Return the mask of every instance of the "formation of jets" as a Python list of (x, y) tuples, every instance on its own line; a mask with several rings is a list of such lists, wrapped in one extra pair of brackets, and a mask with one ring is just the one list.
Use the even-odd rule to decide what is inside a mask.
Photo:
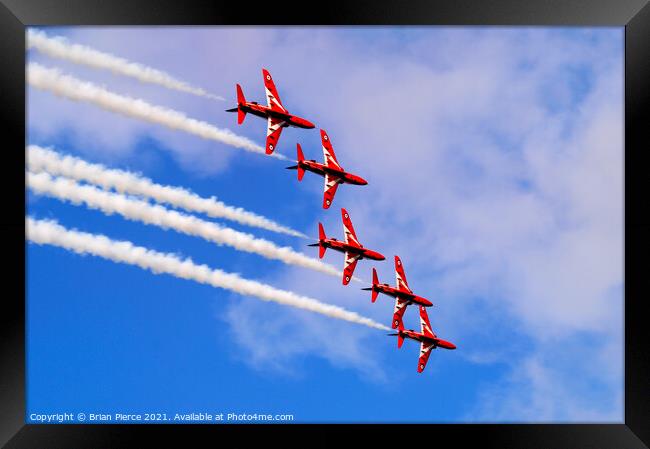
[[(372, 285), (361, 290), (371, 291), (371, 301), (374, 303), (380, 293), (395, 298), (392, 327), (398, 331), (389, 335), (398, 337), (398, 349), (402, 346), (404, 339), (411, 339), (420, 342), (420, 355), (418, 363), (418, 373), (423, 372), (432, 350), (436, 348), (457, 349), (454, 344), (438, 338), (432, 330), (426, 308), (434, 305), (431, 301), (416, 294), (409, 288), (401, 259), (395, 255), (396, 287), (379, 282), (376, 268), (372, 269), (373, 276)], [(240, 85), (236, 84), (237, 94), (237, 107), (226, 111), (238, 113), (238, 124), (242, 124), (247, 113), (267, 119), (266, 154), (272, 154), (277, 147), (282, 128), (289, 127), (308, 129), (316, 128), (314, 124), (303, 118), (292, 114), (283, 106), (269, 70), (262, 69), (263, 78), (267, 100), (267, 107), (254, 102), (247, 102)], [(297, 170), (297, 177), (300, 182), (307, 171), (324, 177), (324, 188), (323, 209), (330, 208), (339, 184), (368, 185), (367, 181), (359, 176), (344, 170), (337, 159), (329, 136), (324, 129), (320, 129), (324, 163), (305, 159), (301, 145), (297, 143), (297, 164), (286, 168)], [(348, 285), (351, 280), (358, 261), (364, 259), (379, 261), (386, 260), (381, 253), (364, 247), (358, 240), (349, 215), (345, 208), (341, 209), (344, 234), (344, 241), (326, 237), (323, 225), (319, 223), (319, 241), (308, 246), (319, 247), (319, 258), (323, 258), (328, 248), (344, 254), (343, 285)], [(420, 332), (404, 328), (403, 317), (408, 305), (416, 305), (419, 311), (421, 328)]]

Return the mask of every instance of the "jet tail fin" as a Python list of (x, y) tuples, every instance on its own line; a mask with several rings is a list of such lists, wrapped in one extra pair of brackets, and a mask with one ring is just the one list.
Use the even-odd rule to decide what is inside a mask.
[(241, 86), (238, 83), (236, 86), (237, 90), (238, 114), (238, 124), (242, 124), (245, 118), (246, 114), (246, 112), (241, 109), (241, 106), (245, 104), (246, 102)]
[(304, 161), (304, 155), (302, 151), (301, 145), (297, 142), (297, 172), (298, 180), (301, 181), (304, 175), (305, 171), (302, 167), (301, 163)]
[(404, 329), (403, 323), (400, 321), (398, 328), (398, 348), (401, 348), (403, 344), (404, 340), (404, 337), (402, 332)]
[(326, 236), (323, 225), (319, 221), (319, 258), (323, 258), (325, 254), (326, 250), (326, 248), (323, 244), (323, 242), (326, 238)]
[(374, 287), (379, 284), (377, 273), (375, 268), (373, 266), (373, 279), (372, 281), (373, 287), (371, 290), (371, 301), (374, 303), (376, 300), (379, 292)]

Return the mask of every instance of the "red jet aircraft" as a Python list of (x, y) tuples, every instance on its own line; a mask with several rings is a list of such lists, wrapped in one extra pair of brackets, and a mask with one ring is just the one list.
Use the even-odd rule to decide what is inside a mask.
[(371, 291), (371, 299), (374, 304), (379, 293), (383, 293), (396, 299), (392, 327), (395, 330), (402, 322), (402, 318), (408, 305), (413, 304), (417, 304), (426, 307), (433, 306), (432, 302), (425, 298), (414, 294), (408, 285), (402, 263), (399, 257), (395, 255), (396, 288), (392, 287), (385, 283), (380, 285), (375, 267), (373, 270), (373, 282), (372, 287), (362, 289), (362, 290)]
[(452, 350), (457, 348), (453, 343), (440, 339), (433, 333), (425, 307), (419, 306), (420, 316), (421, 330), (420, 334), (412, 330), (405, 330), (401, 321), (400, 321), (398, 333), (389, 334), (389, 335), (398, 337), (398, 348), (401, 348), (405, 338), (412, 339), (421, 342), (420, 351), (420, 355), (418, 365), (418, 372), (422, 373), (426, 365), (432, 349), (439, 347)]
[(289, 169), (297, 169), (298, 180), (301, 181), (306, 170), (316, 174), (323, 176), (325, 180), (323, 206), (324, 209), (328, 209), (333, 201), (338, 185), (342, 184), (367, 185), (367, 181), (356, 175), (346, 172), (339, 164), (337, 160), (330, 140), (325, 130), (320, 129), (324, 159), (324, 163), (319, 163), (314, 160), (305, 160), (300, 143), (297, 144), (297, 165), (286, 168)]
[(315, 128), (314, 124), (300, 117), (290, 114), (283, 106), (271, 76), (267, 69), (262, 69), (263, 76), (268, 106), (263, 106), (255, 102), (247, 102), (244, 96), (241, 86), (237, 83), (237, 100), (238, 104), (236, 108), (226, 110), (226, 112), (238, 112), (238, 124), (242, 124), (247, 113), (249, 113), (267, 119), (268, 123), (266, 145), (266, 154), (272, 154), (277, 145), (282, 129), (289, 126), (307, 129)]
[(360, 259), (384, 260), (385, 258), (382, 254), (363, 247), (359, 242), (356, 236), (352, 223), (346, 210), (341, 208), (345, 238), (345, 243), (334, 238), (327, 238), (322, 223), (319, 223), (319, 242), (308, 246), (319, 246), (319, 258), (323, 258), (327, 247), (336, 251), (345, 253), (345, 261), (342, 281), (343, 285), (347, 285), (352, 277), (357, 263)]

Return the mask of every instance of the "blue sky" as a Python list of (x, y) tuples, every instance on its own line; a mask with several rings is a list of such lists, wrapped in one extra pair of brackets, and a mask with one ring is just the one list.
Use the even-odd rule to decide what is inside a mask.
[[(400, 254), (412, 289), (435, 302), (430, 317), (435, 332), (459, 346), (456, 351), (434, 351), (424, 374), (416, 373), (418, 346), (408, 341), (401, 350), (383, 332), (97, 258), (79, 256), (58, 248), (27, 244), (27, 361), (28, 413), (80, 412), (204, 412), (291, 413), (300, 422), (623, 422), (623, 28), (370, 27), (366, 28), (193, 27), (189, 28), (46, 28), (48, 33), (166, 71), (180, 79), (229, 99), (225, 103), (188, 95), (28, 51), (28, 58), (117, 92), (180, 111), (263, 144), (264, 122), (250, 115), (241, 127), (225, 109), (234, 105), (235, 83), (240, 83), (248, 100), (264, 100), (261, 67), (271, 70), (285, 107), (328, 131), (341, 165), (369, 181), (368, 187), (341, 186), (330, 211), (322, 210), (322, 179), (308, 173), (300, 184), (283, 162), (28, 88), (28, 141), (113, 167), (139, 172), (161, 184), (181, 186), (265, 216), (313, 236), (321, 220), (329, 236), (342, 237), (339, 207), (347, 207), (362, 243), (389, 256), (386, 263), (359, 262), (356, 273), (367, 280), (374, 265), (382, 281), (393, 283), (392, 254)], [(188, 257), (205, 264), (344, 307), (388, 324), (393, 304), (383, 296), (375, 304), (354, 285), (343, 287), (337, 279), (168, 231), (30, 194), (27, 209), (34, 218), (52, 218), (65, 226)], [(318, 130), (284, 130), (278, 151), (292, 158), (298, 141), (309, 158), (322, 159)], [(317, 257), (300, 239), (223, 222)], [(418, 328), (417, 313), (410, 309), (405, 316), (406, 327)], [(342, 255), (329, 252), (325, 260), (341, 267)]]

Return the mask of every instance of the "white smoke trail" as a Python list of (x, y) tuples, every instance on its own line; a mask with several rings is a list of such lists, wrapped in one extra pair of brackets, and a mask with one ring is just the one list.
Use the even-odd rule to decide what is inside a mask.
[[(162, 125), (172, 129), (178, 129), (203, 138), (220, 142), (249, 151), (258, 153), (265, 154), (265, 149), (246, 138), (238, 135), (227, 129), (220, 129), (206, 122), (190, 118), (181, 112), (150, 104), (143, 100), (117, 94), (94, 84), (62, 73), (57, 69), (48, 68), (36, 63), (29, 63), (27, 69), (27, 82), (33, 87), (49, 91), (72, 100), (89, 102), (107, 110), (134, 118)], [(289, 159), (274, 152), (271, 156), (283, 160)]]
[(81, 254), (90, 254), (116, 262), (137, 266), (151, 271), (156, 274), (165, 273), (179, 278), (192, 280), (219, 288), (227, 289), (243, 295), (254, 296), (266, 301), (272, 301), (322, 314), (330, 317), (355, 323), (382, 330), (389, 330), (389, 328), (368, 318), (334, 305), (326, 304), (314, 299), (283, 290), (255, 281), (244, 279), (235, 274), (227, 273), (220, 270), (214, 270), (205, 265), (198, 265), (188, 258), (183, 260), (172, 254), (167, 254), (136, 246), (127, 241), (114, 241), (105, 236), (70, 230), (52, 221), (36, 220), (27, 216), (26, 225), (26, 238), (37, 244), (47, 244), (60, 247)]
[(176, 79), (165, 72), (106, 53), (94, 49), (86, 46), (69, 42), (66, 38), (59, 36), (50, 37), (41, 30), (29, 29), (27, 33), (27, 48), (33, 48), (49, 56), (100, 69), (106, 69), (118, 74), (135, 78), (142, 82), (156, 84), (171, 89), (207, 98), (224, 101), (223, 97), (208, 92), (201, 88), (192, 86), (185, 82)]
[(257, 254), (269, 259), (279, 260), (287, 264), (296, 265), (339, 277), (342, 273), (334, 267), (298, 252), (289, 247), (279, 247), (270, 241), (263, 239), (189, 215), (141, 200), (114, 193), (104, 191), (96, 187), (88, 185), (81, 185), (72, 180), (64, 178), (54, 178), (45, 172), (36, 174), (29, 172), (27, 176), (27, 186), (38, 194), (46, 195), (75, 204), (84, 203), (87, 207), (100, 210), (106, 214), (117, 213), (127, 219), (157, 226), (167, 229), (171, 228), (178, 232), (199, 237), (217, 244), (230, 246), (241, 251)]
[(306, 238), (304, 234), (290, 228), (278, 224), (271, 220), (240, 208), (229, 206), (213, 197), (209, 198), (203, 198), (183, 188), (162, 185), (154, 183), (149, 179), (130, 172), (114, 169), (110, 169), (98, 164), (92, 164), (78, 158), (70, 156), (64, 156), (54, 151), (34, 145), (29, 145), (27, 159), (29, 170), (33, 172), (43, 172), (87, 182), (100, 186), (107, 190), (114, 189), (119, 192), (151, 198), (160, 203), (164, 203), (190, 211), (204, 213), (211, 217), (218, 218), (225, 218), (243, 224), (299, 237)]

